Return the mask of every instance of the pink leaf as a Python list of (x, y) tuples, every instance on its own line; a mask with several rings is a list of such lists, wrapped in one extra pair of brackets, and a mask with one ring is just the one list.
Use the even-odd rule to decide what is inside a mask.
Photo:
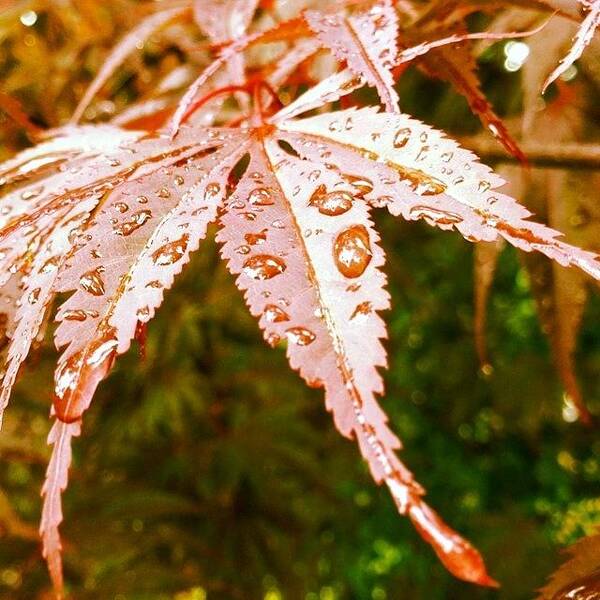
[(62, 598), (63, 579), (61, 554), (62, 546), (58, 528), (63, 519), (61, 496), (68, 483), (68, 472), (72, 459), (71, 438), (80, 435), (81, 428), (79, 422), (68, 424), (56, 420), (48, 437), (48, 443), (53, 445), (52, 455), (47, 470), (42, 492), (44, 499), (40, 527), (40, 533), (43, 544), (43, 554), (47, 561), (52, 581), (58, 598)]
[(388, 112), (398, 112), (398, 96), (394, 88), (394, 82), (390, 69), (396, 63), (398, 26), (397, 16), (390, 0), (373, 3), (367, 10), (346, 16), (342, 13), (322, 13), (314, 11), (305, 11), (305, 18), (321, 43), (330, 49), (338, 60), (347, 62), (349, 68), (354, 74), (365, 78), (368, 83), (376, 88)]
[(591, 42), (597, 28), (600, 24), (600, 0), (581, 0), (581, 4), (589, 11), (587, 15), (581, 24), (574, 39), (574, 43), (568, 53), (550, 75), (544, 84), (542, 92), (544, 93), (550, 84), (560, 77), (582, 54), (587, 45)]

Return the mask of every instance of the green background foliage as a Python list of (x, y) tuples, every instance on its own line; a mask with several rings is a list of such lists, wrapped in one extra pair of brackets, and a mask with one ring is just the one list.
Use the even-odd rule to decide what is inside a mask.
[[(473, 342), (472, 247), (457, 234), (376, 216), (388, 257), (387, 270), (394, 308), (388, 313), (390, 370), (385, 375), (387, 390), (383, 405), (405, 446), (401, 456), (428, 490), (428, 500), (446, 520), (482, 549), (492, 575), (502, 582), (500, 591), (480, 589), (453, 579), (405, 519), (399, 517), (386, 491), (373, 485), (353, 443), (340, 438), (324, 408), (321, 391), (307, 388), (287, 366), (283, 350), (268, 349), (220, 260), (214, 242), (208, 240), (173, 288), (149, 329), (144, 359), (135, 347), (119, 360), (111, 377), (101, 385), (76, 445), (71, 483), (64, 499), (66, 521), (63, 526), (66, 579), (73, 598), (128, 600), (254, 600), (529, 599), (560, 560), (558, 548), (589, 531), (600, 518), (600, 442), (594, 430), (562, 420), (562, 390), (550, 360), (548, 344), (540, 329), (526, 274), (513, 250), (503, 252), (489, 309), (489, 343), (494, 369), (488, 377), (480, 373)], [(20, 380), (0, 438), (0, 595), (8, 600), (47, 598), (49, 584), (36, 535), (41, 503), (38, 497), (49, 452), (46, 446), (54, 351), (39, 348)], [(64, 59), (70, 24), (79, 15), (59, 16), (49, 8), (31, 31), (3, 21), (0, 83), (6, 83), (41, 125), (55, 125), (44, 106), (44, 74), (31, 68), (23, 36), (56, 44), (46, 61)], [(402, 80), (403, 109), (460, 135), (477, 127), (464, 102), (443, 86), (410, 72)], [(600, 302), (596, 295), (588, 305), (578, 351), (578, 371), (591, 412), (600, 413)], [(485, 65), (492, 97), (503, 98), (505, 113), (518, 110), (518, 74), (503, 75), (492, 51)], [(115, 1), (98, 18), (105, 25), (97, 44), (106, 47), (131, 24), (118, 12), (128, 3)], [(80, 90), (101, 61), (88, 46), (75, 52), (77, 69), (68, 67)], [(112, 86), (117, 99), (139, 94), (139, 70), (131, 60)], [(153, 75), (173, 49), (155, 41), (141, 58), (144, 70)], [(8, 154), (24, 141), (15, 126), (0, 116), (1, 153)], [(56, 119), (76, 100), (58, 89)], [(58, 39), (47, 37), (50, 24)]]

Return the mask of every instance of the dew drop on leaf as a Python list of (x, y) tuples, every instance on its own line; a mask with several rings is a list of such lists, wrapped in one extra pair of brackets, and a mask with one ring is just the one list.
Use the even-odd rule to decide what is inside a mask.
[(116, 210), (121, 213), (126, 213), (129, 208), (127, 204), (123, 202), (118, 202), (114, 204), (115, 211)]
[(312, 343), (316, 338), (315, 334), (311, 331), (303, 327), (294, 327), (286, 330), (286, 335), (289, 341), (299, 346), (306, 346)]
[(393, 146), (396, 148), (401, 148), (405, 146), (408, 142), (410, 138), (411, 134), (410, 128), (404, 127), (397, 130), (394, 136), (393, 141)]
[(312, 195), (309, 201), (309, 205), (317, 208), (321, 214), (329, 216), (338, 216), (345, 213), (352, 208), (353, 198), (352, 194), (346, 191), (340, 190), (327, 193), (324, 185), (320, 185)]
[(448, 225), (461, 223), (463, 219), (459, 214), (443, 210), (422, 205), (411, 208), (410, 212), (410, 216), (416, 219), (423, 218), (435, 224), (442, 225)]
[(361, 321), (365, 320), (368, 315), (373, 312), (373, 307), (371, 301), (366, 301), (357, 305), (351, 316), (351, 320)]
[(151, 210), (141, 210), (132, 214), (130, 218), (117, 224), (112, 228), (117, 235), (128, 236), (145, 224), (152, 216)]
[(266, 188), (255, 188), (250, 194), (248, 198), (251, 205), (258, 206), (265, 206), (274, 204), (274, 203), (271, 191)]
[(361, 225), (354, 225), (343, 231), (336, 237), (333, 248), (334, 261), (341, 274), (348, 278), (356, 278), (362, 275), (366, 269), (372, 258), (369, 236), (367, 229)]
[(80, 277), (80, 284), (83, 289), (94, 296), (102, 296), (105, 292), (104, 282), (101, 276), (101, 268), (96, 268), (98, 269), (90, 270)]
[(39, 296), (42, 290), (38, 287), (31, 291), (28, 297), (28, 299), (29, 303), (33, 305), (37, 303), (39, 299)]
[(268, 304), (265, 308), (263, 313), (267, 321), (275, 323), (285, 321), (289, 321), (289, 316), (284, 310), (277, 306), (273, 304)]
[(266, 229), (261, 232), (257, 233), (251, 233), (245, 234), (244, 238), (248, 245), (258, 245), (263, 244), (266, 240)]
[(220, 184), (214, 182), (207, 184), (205, 191), (205, 200), (209, 200), (211, 199), (219, 193), (221, 188)]
[(81, 322), (85, 321), (89, 317), (94, 318), (98, 316), (98, 313), (95, 311), (80, 309), (75, 309), (73, 310), (65, 310), (62, 316), (66, 320), (77, 321)]
[(60, 259), (57, 255), (53, 257), (49, 258), (44, 264), (41, 269), (41, 273), (46, 273), (51, 272), (57, 269), (60, 261)]
[(161, 266), (165, 266), (173, 264), (181, 259), (184, 255), (186, 251), (189, 239), (189, 235), (185, 233), (182, 237), (166, 244), (161, 247), (152, 254), (152, 257), (155, 264)]
[(244, 273), (251, 278), (258, 280), (265, 280), (270, 279), (284, 272), (286, 268), (284, 261), (277, 257), (269, 255), (256, 255), (246, 260), (243, 266)]
[(365, 177), (348, 174), (342, 174), (343, 179), (347, 182), (356, 190), (355, 194), (361, 196), (365, 195), (371, 192), (374, 189), (373, 182)]
[(21, 198), (24, 200), (29, 200), (33, 199), (37, 197), (44, 191), (44, 188), (45, 187), (41, 186), (30, 190), (26, 190), (21, 193)]

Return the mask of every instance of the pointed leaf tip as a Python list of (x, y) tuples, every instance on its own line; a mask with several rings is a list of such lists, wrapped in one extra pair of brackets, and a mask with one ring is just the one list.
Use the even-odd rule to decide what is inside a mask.
[(488, 575), (482, 555), (466, 540), (445, 524), (438, 514), (425, 503), (419, 499), (410, 505), (408, 509), (408, 514), (413, 524), (422, 537), (431, 545), (445, 567), (457, 578), (486, 587), (499, 587), (499, 583)]

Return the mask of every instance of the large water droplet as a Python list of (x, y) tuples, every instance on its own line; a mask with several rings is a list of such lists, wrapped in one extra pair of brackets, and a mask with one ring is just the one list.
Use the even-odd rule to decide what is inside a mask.
[(165, 266), (173, 264), (181, 259), (184, 255), (186, 251), (189, 239), (189, 234), (184, 234), (182, 237), (166, 244), (161, 247), (152, 254), (152, 257), (155, 264), (161, 266)]
[(405, 146), (408, 142), (410, 138), (411, 134), (410, 128), (405, 127), (397, 130), (394, 136), (393, 141), (393, 146), (396, 148), (401, 148)]
[(100, 266), (99, 268), (86, 272), (80, 279), (80, 284), (83, 289), (94, 296), (102, 296), (105, 292), (104, 282), (101, 276), (103, 270)]
[(141, 210), (132, 214), (128, 219), (116, 224), (113, 228), (114, 232), (118, 235), (124, 236), (128, 236), (141, 227), (153, 216), (150, 210)]
[(402, 180), (408, 181), (411, 189), (420, 195), (427, 196), (437, 195), (446, 191), (447, 187), (442, 181), (427, 175), (421, 171), (414, 169), (407, 168), (392, 162), (386, 163), (397, 172)]
[(283, 260), (277, 257), (269, 255), (256, 255), (246, 260), (243, 266), (244, 273), (251, 278), (258, 280), (265, 280), (270, 279), (284, 272), (286, 268), (286, 266)]
[(284, 310), (274, 304), (270, 304), (265, 307), (263, 313), (267, 321), (275, 323), (289, 320), (289, 316)]
[(355, 225), (339, 233), (335, 240), (333, 248), (334, 261), (341, 274), (348, 278), (355, 278), (362, 275), (370, 262), (372, 258), (369, 236), (367, 229), (361, 225)]
[(421, 218), (438, 225), (449, 225), (461, 223), (463, 220), (462, 216), (453, 212), (427, 206), (420, 206), (422, 205), (411, 208), (410, 215), (416, 219)]
[(272, 193), (269, 189), (265, 188), (255, 188), (250, 194), (248, 198), (249, 202), (255, 206), (265, 206), (274, 204)]
[(340, 190), (327, 193), (324, 185), (319, 185), (309, 200), (309, 205), (317, 207), (320, 213), (329, 216), (338, 216), (345, 213), (352, 208), (353, 198), (352, 194), (346, 191)]

